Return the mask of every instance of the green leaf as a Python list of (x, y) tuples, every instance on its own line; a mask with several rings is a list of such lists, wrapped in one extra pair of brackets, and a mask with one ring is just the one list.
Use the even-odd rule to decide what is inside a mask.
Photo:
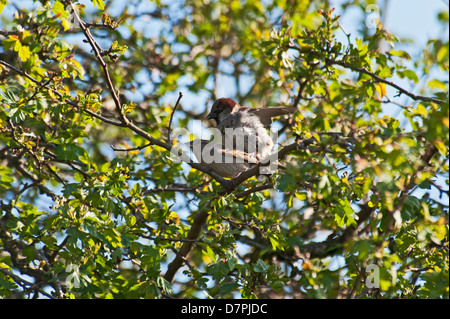
[(285, 287), (285, 283), (283, 281), (279, 280), (276, 280), (270, 283), (270, 287), (274, 289), (279, 292), (282, 292), (284, 287)]
[(72, 196), (74, 194), (79, 192), (79, 184), (75, 183), (69, 183), (64, 186), (63, 194), (67, 197)]
[(142, 267), (147, 271), (149, 275), (159, 275), (160, 269), (160, 262), (161, 258), (160, 255), (159, 250), (153, 247), (147, 246), (142, 250), (143, 255), (141, 257), (141, 267)]
[(64, 5), (59, 1), (55, 1), (54, 6), (53, 4), (52, 11), (56, 14), (54, 15), (59, 15), (60, 17), (65, 18), (69, 17), (69, 14), (65, 9)]
[(92, 0), (93, 4), (100, 10), (104, 10), (105, 9), (105, 5), (103, 0)]
[(355, 215), (353, 210), (350, 205), (350, 202), (346, 199), (338, 199), (339, 206), (338, 204), (334, 210), (334, 215), (336, 223), (339, 227), (354, 225), (356, 225), (356, 222), (354, 218)]
[(28, 257), (25, 259), (29, 262), (33, 260), (36, 256), (36, 249), (32, 246), (28, 246), (22, 250), (22, 254), (26, 257)]
[(108, 229), (106, 229), (103, 233), (105, 237), (111, 245), (113, 248), (122, 247), (121, 238), (120, 234), (118, 233), (116, 229), (112, 228)]
[(407, 59), (408, 60), (412, 59), (411, 58), (410, 56), (407, 52), (400, 50), (393, 50), (388, 53), (391, 55), (392, 55)]
[(81, 157), (85, 155), (86, 155), (86, 150), (83, 148), (75, 144), (68, 143), (66, 144), (61, 144), (56, 147), (56, 151), (55, 151), (58, 156), (58, 158), (62, 160), (66, 160), (70, 161), (77, 160)]
[(362, 41), (361, 39), (356, 38), (356, 41), (355, 39), (359, 52), (359, 56), (362, 57), (367, 54), (368, 50), (368, 48), (367, 44)]
[(269, 266), (265, 264), (263, 260), (260, 259), (259, 258), (253, 267), (254, 271), (260, 273), (264, 273), (268, 270)]
[(446, 91), (448, 89), (447, 85), (443, 82), (437, 79), (433, 79), (428, 82), (428, 86), (432, 88), (434, 88)]
[(397, 71), (397, 73), (401, 79), (402, 78), (406, 77), (416, 83), (420, 82), (419, 81), (419, 79), (417, 75), (414, 71), (410, 70), (404, 70), (402, 71)]
[(229, 271), (228, 265), (222, 262), (218, 262), (218, 263), (213, 264), (208, 267), (208, 274), (212, 276), (214, 280), (218, 281), (219, 282), (223, 280), (228, 273)]
[(11, 115), (11, 119), (13, 123), (19, 123), (25, 120), (27, 114), (24, 112), (22, 108), (17, 108), (13, 114)]
[(215, 263), (217, 262), (217, 258), (215, 253), (213, 251), (208, 245), (206, 248), (205, 255), (207, 256)]
[(1, 1), (0, 2), (0, 14), (2, 12), (4, 7), (7, 3), (7, 0), (3, 0)]
[(388, 78), (392, 76), (392, 72), (390, 68), (386, 66), (386, 67), (383, 68), (378, 75), (379, 76), (383, 78)]
[(3, 101), (4, 102), (8, 104), (13, 104), (19, 101), (19, 99), (15, 93), (11, 91), (0, 92), (0, 96)]
[(281, 235), (281, 234), (276, 233), (272, 232), (268, 234), (269, 239), (272, 246), (273, 250), (284, 250), (283, 244), (284, 242)]
[(157, 279), (157, 285), (163, 292), (168, 294), (172, 294), (173, 290), (172, 289), (172, 285), (163, 277), (159, 276)]
[(233, 292), (234, 291), (238, 289), (239, 289), (240, 285), (238, 283), (232, 282), (234, 283), (229, 283), (220, 285), (220, 294), (222, 295), (226, 295)]
[(15, 48), (16, 47), (16, 43), (18, 42), (20, 43), (17, 37), (16, 36), (12, 36), (10, 35), (9, 37), (3, 40), (2, 39), (2, 44), (5, 50), (11, 50)]
[(419, 103), (414, 111), (415, 114), (420, 115), (427, 116), (428, 114), (428, 113), (425, 106), (424, 105)]
[(10, 183), (14, 182), (15, 179), (13, 173), (9, 168), (4, 166), (0, 166), (0, 189), (3, 188), (9, 188), (13, 185)]

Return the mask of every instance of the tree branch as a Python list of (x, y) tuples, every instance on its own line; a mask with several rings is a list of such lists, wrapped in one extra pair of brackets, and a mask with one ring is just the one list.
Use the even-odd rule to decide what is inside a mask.
[(348, 63), (341, 61), (337, 61), (326, 59), (327, 63), (339, 65), (357, 72), (369, 75), (373, 78), (378, 82), (384, 83), (398, 90), (400, 94), (404, 94), (416, 101), (419, 100), (436, 103), (437, 104), (445, 104), (446, 102), (435, 98), (418, 95), (412, 93), (392, 82), (382, 78), (375, 74), (369, 71), (364, 68), (354, 66)]
[(233, 190), (242, 183), (246, 180), (254, 176), (259, 175), (260, 167), (267, 165), (271, 162), (278, 161), (284, 159), (287, 155), (289, 153), (296, 150), (305, 149), (312, 143), (316, 142), (316, 139), (314, 137), (301, 141), (298, 139), (293, 143), (284, 147), (279, 151), (261, 160), (258, 164), (247, 170), (243, 172), (233, 179)]
[(288, 49), (293, 49), (303, 54), (310, 54), (315, 56), (325, 61), (326, 64), (333, 65), (339, 65), (345, 68), (350, 69), (354, 71), (368, 75), (378, 82), (384, 83), (398, 90), (400, 94), (404, 94), (417, 101), (418, 100), (433, 102), (437, 104), (446, 104), (447, 102), (436, 98), (428, 97), (414, 94), (394, 83), (383, 78), (382, 78), (375, 74), (362, 67), (357, 67), (350, 64), (341, 60), (334, 60), (329, 58), (323, 57), (321, 53), (309, 49), (305, 50), (295, 45), (288, 45)]
[(215, 199), (214, 198), (202, 209), (197, 212), (194, 216), (193, 222), (190, 229), (188, 234), (182, 246), (176, 255), (174, 259), (169, 265), (164, 277), (168, 281), (172, 283), (176, 273), (182, 266), (193, 245), (197, 240), (203, 226), (206, 222), (207, 218), (209, 214), (210, 206), (211, 201)]
[[(0, 60), (0, 64), (17, 73), (25, 77), (34, 83), (45, 88), (58, 96), (64, 98), (63, 94), (57, 90), (50, 88), (45, 82), (44, 84), (37, 80), (32, 77), (24, 71), (17, 68), (2, 60)], [(81, 109), (85, 112), (93, 117), (98, 119), (108, 124), (122, 127), (125, 126), (123, 123), (112, 120), (98, 114), (81, 106), (76, 102), (70, 99), (65, 98), (64, 102), (76, 108), (77, 109)]]

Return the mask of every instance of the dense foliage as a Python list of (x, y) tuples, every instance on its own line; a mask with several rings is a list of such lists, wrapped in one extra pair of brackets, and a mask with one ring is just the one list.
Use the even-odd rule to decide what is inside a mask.
[[(365, 23), (368, 1), (346, 1), (343, 9), (358, 8), (364, 13), (360, 34), (348, 34), (328, 1), (196, 0), (172, 1), (85, 1), (55, 0), (23, 1), (1, 0), (0, 5), (0, 296), (7, 298), (157, 298), (161, 297), (266, 298), (292, 297), (297, 298), (449, 298), (448, 252), (449, 116), (448, 91), (449, 48), (448, 39), (431, 39), (417, 56), (396, 48), (399, 40), (375, 19), (373, 28)], [(288, 169), (279, 171), (269, 180), (257, 178), (255, 170), (245, 172), (233, 181), (221, 178), (197, 163), (182, 163), (169, 150), (180, 141), (169, 137), (169, 129), (193, 127), (192, 120), (202, 120), (202, 131), (212, 124), (204, 119), (213, 101), (224, 94), (247, 106), (289, 105), (299, 108), (294, 116), (281, 118), (272, 126), (279, 136), (279, 154)], [(444, 26), (448, 23), (448, 10), (440, 13), (438, 18)]]

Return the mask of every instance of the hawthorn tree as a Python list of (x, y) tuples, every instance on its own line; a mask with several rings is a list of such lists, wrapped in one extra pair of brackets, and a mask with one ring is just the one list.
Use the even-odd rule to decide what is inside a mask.
[[(373, 28), (362, 20), (360, 34), (349, 34), (328, 1), (192, 1), (108, 1), (44, 0), (24, 1), (1, 0), (0, 42), (0, 296), (7, 298), (241, 298), (448, 298), (448, 205), (449, 127), (448, 89), (449, 39), (430, 39), (418, 57), (396, 47), (400, 41), (375, 18)], [(256, 166), (232, 180), (222, 178), (201, 164), (179, 162), (171, 149), (180, 141), (169, 134), (176, 128), (192, 127), (192, 120), (202, 121), (203, 132), (212, 124), (204, 119), (211, 105), (224, 91), (243, 105), (258, 107), (277, 105), (295, 106), (298, 110), (293, 116), (280, 118), (272, 128), (278, 133), (277, 156), (288, 168), (276, 172), (270, 179), (258, 179)], [(342, 9), (359, 8), (363, 14), (372, 2), (355, 0), (344, 3)], [(448, 25), (448, 10), (439, 13), (438, 20)]]

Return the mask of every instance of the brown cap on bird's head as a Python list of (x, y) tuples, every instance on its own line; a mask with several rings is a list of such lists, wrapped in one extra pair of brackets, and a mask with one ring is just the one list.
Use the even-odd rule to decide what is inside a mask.
[(221, 119), (230, 114), (234, 108), (235, 107), (240, 105), (235, 101), (229, 98), (221, 98), (217, 100), (216, 100), (213, 105), (210, 112), (207, 116), (206, 119), (211, 120), (209, 119), (214, 119), (218, 123), (219, 123)]

